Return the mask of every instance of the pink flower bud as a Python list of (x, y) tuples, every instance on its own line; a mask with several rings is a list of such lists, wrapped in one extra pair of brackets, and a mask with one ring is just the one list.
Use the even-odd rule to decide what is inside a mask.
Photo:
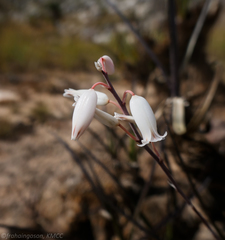
[(101, 59), (100, 57), (96, 63), (95, 61), (95, 67), (96, 67), (98, 71), (103, 71), (108, 74), (110, 75), (114, 73), (115, 69), (114, 68), (114, 64), (112, 60), (109, 56), (105, 55), (101, 57)]

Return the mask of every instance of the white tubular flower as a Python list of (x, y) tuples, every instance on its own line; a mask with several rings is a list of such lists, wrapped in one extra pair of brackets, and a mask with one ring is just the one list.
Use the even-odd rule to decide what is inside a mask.
[(94, 117), (100, 122), (105, 125), (109, 127), (115, 127), (119, 125), (119, 121), (116, 118), (109, 114), (101, 110), (96, 108)]
[(71, 140), (75, 140), (79, 138), (84, 132), (90, 124), (94, 116), (97, 103), (97, 96), (96, 92), (92, 89), (89, 89), (81, 95), (79, 99), (78, 99), (74, 109), (72, 121), (72, 129)]
[(95, 66), (98, 71), (103, 71), (110, 75), (114, 73), (115, 69), (114, 68), (114, 64), (112, 60), (109, 56), (105, 55), (103, 56), (100, 58), (99, 58), (97, 62), (94, 62)]
[(151, 142), (155, 142), (163, 140), (166, 137), (167, 133), (166, 131), (163, 136), (160, 136), (157, 131), (157, 126), (155, 117), (153, 112), (149, 104), (146, 99), (140, 96), (135, 95), (131, 97), (130, 103), (130, 107), (131, 113), (143, 137), (142, 144), (137, 146), (142, 147)]
[[(76, 90), (70, 88), (68, 89), (64, 89), (64, 93), (63, 96), (66, 97), (74, 97), (74, 101), (76, 102), (82, 94), (83, 94), (88, 91), (89, 91), (88, 89), (84, 89)], [(95, 91), (97, 95), (97, 105), (101, 106), (106, 105), (109, 103), (109, 99), (108, 96), (104, 93), (97, 91)]]

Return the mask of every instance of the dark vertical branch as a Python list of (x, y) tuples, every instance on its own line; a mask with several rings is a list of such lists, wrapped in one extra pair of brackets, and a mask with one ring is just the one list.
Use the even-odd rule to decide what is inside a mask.
[(168, 17), (169, 23), (170, 43), (170, 63), (171, 75), (170, 79), (171, 87), (171, 95), (172, 97), (177, 96), (179, 96), (179, 90), (178, 71), (178, 66), (177, 55), (178, 57), (177, 50), (177, 32), (175, 20), (176, 17), (175, 2), (174, 0), (168, 0)]
[[(162, 160), (158, 158), (158, 156), (150, 149), (148, 145), (145, 145), (143, 148), (148, 152), (159, 165), (164, 172), (168, 178), (169, 180), (177, 191), (182, 197), (186, 202), (198, 216), (205, 225), (210, 231), (215, 238), (215, 239), (220, 240), (222, 239), (215, 233), (215, 232), (204, 217), (203, 216), (196, 208), (190, 200), (184, 193), (175, 180), (171, 174), (169, 170)], [(129, 114), (125, 105), (120, 98), (111, 83), (108, 77), (108, 74), (103, 71), (102, 72), (102, 73), (106, 81), (109, 86), (109, 90), (117, 101), (121, 107), (122, 110), (125, 115), (129, 115)], [(139, 133), (134, 124), (130, 123), (130, 126), (138, 140), (137, 141), (137, 142), (141, 142), (141, 138), (142, 139)]]

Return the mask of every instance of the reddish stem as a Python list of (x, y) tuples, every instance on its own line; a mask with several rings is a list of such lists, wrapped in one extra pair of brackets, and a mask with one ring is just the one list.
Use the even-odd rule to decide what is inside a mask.
[(124, 105), (125, 103), (127, 93), (130, 93), (133, 97), (135, 94), (130, 90), (126, 90), (123, 95), (122, 101)]
[(133, 139), (135, 141), (139, 141), (139, 139), (138, 139), (134, 136), (124, 127), (120, 124), (118, 126), (125, 131), (127, 135)]
[(109, 100), (109, 103), (111, 103), (115, 105), (116, 106), (122, 110), (120, 111), (123, 111), (120, 105), (117, 103), (111, 100)]
[(151, 142), (153, 149), (155, 153), (159, 159), (161, 162), (162, 160), (159, 153), (158, 152), (153, 142)]
[(102, 72), (103, 70), (106, 74), (107, 73), (105, 67), (105, 62), (104, 64), (105, 59), (101, 57), (100, 60), (100, 62), (102, 66)]
[(110, 89), (110, 86), (102, 82), (98, 82), (94, 84), (91, 88), (92, 89), (94, 89), (96, 86), (101, 85), (108, 89)]

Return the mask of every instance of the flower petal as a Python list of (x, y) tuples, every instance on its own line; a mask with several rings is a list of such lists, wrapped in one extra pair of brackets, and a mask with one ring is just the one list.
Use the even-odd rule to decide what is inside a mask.
[(164, 139), (167, 134), (166, 132), (163, 136), (159, 135), (157, 131), (157, 126), (155, 117), (153, 112), (149, 104), (146, 99), (140, 96), (135, 95), (131, 97), (130, 104), (130, 109), (133, 117), (143, 137), (142, 144), (138, 146), (143, 146), (151, 142), (156, 142)]
[(132, 116), (128, 115), (121, 114), (114, 112), (114, 117), (119, 120), (123, 121), (127, 121), (133, 123), (135, 123), (134, 118)]
[[(88, 89), (84, 89), (76, 90), (69, 88), (70, 89), (65, 89), (64, 92), (63, 96), (66, 97), (74, 97), (74, 101), (76, 102), (81, 95), (85, 93), (85, 92), (89, 90)], [(97, 105), (104, 106), (102, 105), (107, 105), (109, 103), (109, 99), (107, 95), (104, 93), (97, 91), (95, 91), (97, 95)]]
[(101, 110), (96, 108), (94, 117), (103, 124), (109, 127), (115, 127), (119, 125), (119, 122), (116, 118), (109, 114)]
[(141, 140), (142, 144), (137, 144), (137, 146), (142, 147), (150, 143), (150, 141), (148, 140)]
[(90, 124), (94, 116), (95, 111), (97, 102), (97, 95), (93, 89), (89, 89), (84, 93), (81, 96), (78, 100), (74, 109), (72, 123), (72, 130), (71, 139), (74, 140), (79, 139), (79, 138)]

